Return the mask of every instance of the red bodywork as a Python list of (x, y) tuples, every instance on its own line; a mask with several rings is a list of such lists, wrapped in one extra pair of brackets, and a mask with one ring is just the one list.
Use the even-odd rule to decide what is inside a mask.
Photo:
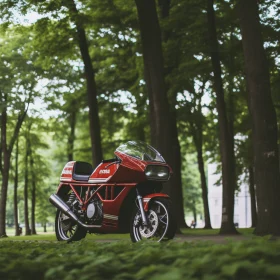
[[(94, 232), (123, 232), (123, 228), (130, 222), (127, 218), (131, 216), (132, 208), (125, 208), (124, 205), (136, 205), (134, 203), (136, 196), (129, 195), (134, 188), (134, 191), (137, 186), (145, 188), (145, 195), (143, 195), (143, 202), (144, 210), (147, 211), (149, 202), (156, 197), (164, 197), (168, 198), (168, 195), (154, 191), (151, 186), (149, 193), (149, 186), (163, 183), (147, 181), (145, 173), (145, 168), (149, 165), (161, 165), (169, 167), (170, 174), (172, 174), (172, 170), (166, 163), (158, 162), (152, 162), (140, 160), (123, 153), (116, 151), (115, 155), (121, 160), (117, 162), (103, 162), (98, 165), (89, 177), (88, 181), (81, 181), (73, 179), (73, 173), (75, 161), (68, 162), (63, 169), (61, 174), (60, 183), (58, 187), (57, 194), (61, 196), (72, 190), (80, 202), (83, 210), (86, 210), (90, 201), (94, 196), (98, 196), (103, 205), (103, 218), (101, 227), (94, 230)], [(79, 191), (80, 188), (86, 189), (86, 195), (80, 196)]]

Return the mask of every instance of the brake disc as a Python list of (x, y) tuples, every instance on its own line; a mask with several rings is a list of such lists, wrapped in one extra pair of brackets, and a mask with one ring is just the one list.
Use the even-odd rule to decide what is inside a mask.
[(152, 237), (155, 233), (157, 229), (159, 224), (158, 219), (158, 217), (154, 210), (149, 210), (149, 212), (147, 216), (148, 221), (148, 225), (146, 226), (141, 225), (139, 228), (139, 231), (142, 237), (147, 238)]

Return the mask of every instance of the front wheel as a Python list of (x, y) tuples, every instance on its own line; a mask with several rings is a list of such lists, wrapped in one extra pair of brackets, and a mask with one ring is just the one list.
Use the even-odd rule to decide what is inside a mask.
[(148, 222), (148, 226), (143, 226), (142, 223), (141, 214), (138, 208), (134, 211), (132, 218), (130, 229), (130, 237), (133, 242), (137, 242), (144, 239), (153, 240), (159, 242), (165, 240), (173, 239), (175, 235), (176, 229), (176, 223), (170, 199), (160, 198), (154, 198), (149, 204), (149, 208), (146, 213)]
[(67, 242), (74, 241), (78, 241), (82, 239), (86, 236), (87, 232), (87, 230), (79, 225), (78, 225), (71, 219), (66, 215), (58, 209), (56, 214), (55, 225), (55, 230), (56, 236), (58, 241), (69, 241)]

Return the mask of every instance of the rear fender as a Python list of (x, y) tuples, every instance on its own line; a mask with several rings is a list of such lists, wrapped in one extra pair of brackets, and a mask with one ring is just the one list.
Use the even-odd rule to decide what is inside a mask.
[(144, 209), (147, 213), (148, 210), (148, 207), (151, 200), (159, 197), (170, 198), (167, 194), (161, 193), (152, 193), (154, 194), (150, 194), (143, 197), (143, 203)]

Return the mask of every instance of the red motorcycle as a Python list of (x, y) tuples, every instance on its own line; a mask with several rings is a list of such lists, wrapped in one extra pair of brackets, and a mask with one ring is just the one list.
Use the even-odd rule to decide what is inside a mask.
[(173, 215), (171, 201), (168, 195), (160, 193), (163, 182), (169, 181), (172, 171), (158, 151), (146, 143), (139, 141), (130, 141), (116, 148), (115, 158), (102, 161), (94, 170), (89, 162), (71, 161), (66, 164), (62, 172), (57, 193), (50, 196), (50, 201), (57, 209), (55, 224), (56, 237), (60, 241), (76, 241), (85, 237), (87, 233), (130, 233), (131, 240), (135, 242), (145, 239), (152, 239), (158, 241), (175, 238), (176, 223)]

